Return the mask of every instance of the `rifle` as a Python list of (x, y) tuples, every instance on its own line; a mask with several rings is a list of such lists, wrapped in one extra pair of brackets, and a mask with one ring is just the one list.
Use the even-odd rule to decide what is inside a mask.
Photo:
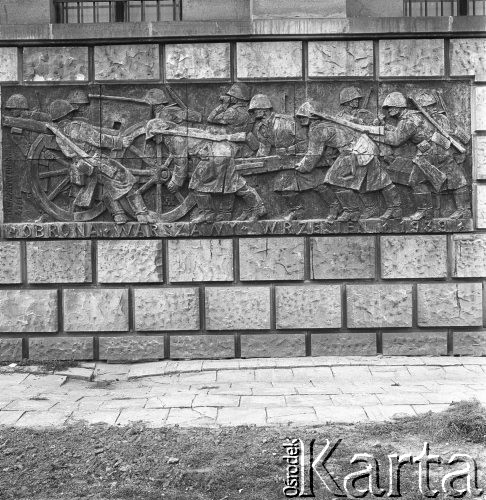
[(188, 110), (188, 108), (175, 91), (168, 85), (165, 85), (166, 89), (168, 93), (173, 100), (178, 104), (180, 108), (186, 111)]
[(151, 105), (147, 101), (143, 99), (127, 97), (119, 96), (104, 95), (92, 94), (88, 94), (88, 97), (91, 99), (108, 100), (126, 102), (136, 103), (138, 104)]
[(19, 118), (8, 116), (3, 117), (3, 125), (7, 127), (13, 128), (17, 128), (37, 133), (44, 134), (48, 132), (47, 127), (49, 126), (45, 123), (30, 119), (23, 118)]
[(380, 126), (374, 126), (357, 124), (349, 121), (345, 119), (332, 116), (325, 113), (321, 113), (313, 112), (312, 114), (320, 118), (343, 126), (362, 133), (368, 133), (374, 135), (384, 135), (384, 127)]
[(368, 106), (372, 92), (373, 92), (373, 88), (371, 87), (367, 93), (364, 100), (362, 104), (362, 109), (367, 109), (368, 107)]
[(466, 148), (458, 141), (455, 139), (445, 130), (443, 128), (421, 105), (414, 100), (414, 98), (410, 97), (410, 100), (423, 115), (442, 135), (448, 139), (451, 143), (459, 152), (463, 154), (466, 152)]

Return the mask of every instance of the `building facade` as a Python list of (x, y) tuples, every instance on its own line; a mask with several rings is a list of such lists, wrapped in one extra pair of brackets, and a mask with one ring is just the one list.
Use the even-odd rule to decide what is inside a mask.
[(0, 33), (2, 216), (0, 248), (0, 358), (133, 360), (192, 358), (329, 355), (486, 355), (483, 284), (486, 274), (486, 22), (483, 2), (437, 2), (362, 0), (304, 1), (297, 12), (293, 2), (250, 1), (37, 2), (3, 2)]

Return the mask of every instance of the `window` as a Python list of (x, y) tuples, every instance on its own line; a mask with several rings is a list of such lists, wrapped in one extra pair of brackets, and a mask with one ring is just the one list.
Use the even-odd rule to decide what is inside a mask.
[(408, 17), (436, 16), (463, 16), (486, 15), (486, 0), (404, 0), (404, 15)]

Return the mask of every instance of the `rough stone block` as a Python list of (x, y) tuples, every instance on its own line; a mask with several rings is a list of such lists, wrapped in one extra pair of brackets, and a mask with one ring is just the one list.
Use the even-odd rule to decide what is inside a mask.
[(482, 229), (486, 229), (486, 184), (478, 184), (476, 188), (476, 220), (477, 228)]
[(300, 41), (256, 42), (237, 42), (237, 77), (245, 79), (250, 78), (302, 78), (302, 44)]
[(452, 238), (452, 253), (453, 262), (452, 276), (460, 278), (465, 278), (486, 277), (486, 234), (455, 234)]
[(300, 280), (304, 279), (304, 239), (297, 237), (286, 237), (282, 238), (256, 238), (240, 239), (240, 279), (244, 281), (267, 280)]
[(88, 81), (88, 47), (25, 47), (23, 51), (23, 69), (24, 81)]
[(190, 330), (198, 330), (200, 326), (199, 313), (199, 290), (196, 288), (169, 288), (140, 288), (135, 290), (135, 326), (138, 331), (167, 331)]
[(359, 333), (344, 333), (322, 334), (312, 334), (311, 339), (311, 348), (312, 356), (366, 356), (377, 355), (376, 338), (375, 332), (361, 332)]
[(208, 330), (261, 330), (270, 328), (270, 289), (267, 287), (208, 287), (206, 290), (206, 325)]
[(11, 339), (0, 339), (0, 361), (5, 362), (9, 362), (20, 361), (22, 358), (22, 339), (20, 338)]
[(486, 72), (486, 38), (472, 38), (460, 39), (451, 39), (450, 46), (450, 54), (451, 76), (459, 76), (474, 75), (478, 73)]
[(341, 328), (341, 285), (325, 285), (321, 286), (315, 285), (313, 286), (294, 286), (276, 287), (276, 323), (277, 329), (316, 329)]
[(159, 48), (157, 44), (136, 44), (132, 45), (113, 45), (95, 46), (94, 51), (95, 80), (158, 80), (160, 76), (159, 59)]
[(0, 81), (5, 82), (10, 82), (18, 80), (18, 51), (17, 47), (0, 47)]
[(310, 77), (327, 77), (331, 76), (335, 77), (358, 76), (373, 76), (373, 41), (316, 41), (308, 43), (308, 73)]
[(375, 238), (372, 236), (343, 236), (341, 237), (315, 237), (311, 238), (311, 275), (312, 279), (363, 279), (375, 277)]
[(412, 285), (401, 284), (399, 285), (347, 285), (348, 328), (375, 328), (398, 327), (412, 327)]
[(203, 359), (226, 358), (233, 358), (235, 355), (234, 335), (196, 335), (174, 336), (170, 336), (170, 355), (172, 359)]
[(170, 240), (168, 243), (169, 278), (170, 282), (222, 281), (233, 281), (233, 241), (230, 239), (206, 239), (204, 240)]
[(64, 314), (64, 323), (65, 331), (71, 332), (96, 331), (128, 331), (128, 289), (111, 289), (66, 289), (63, 294)]
[(441, 278), (447, 276), (447, 240), (445, 235), (413, 235), (411, 236), (381, 236), (381, 270), (383, 279), (416, 278)]
[(153, 240), (103, 240), (98, 242), (98, 280), (103, 283), (119, 283), (123, 282), (127, 283), (144, 282), (159, 282), (163, 279), (162, 260), (162, 245), (161, 241)]
[(486, 86), (477, 86), (475, 89), (475, 107), (474, 114), (475, 118), (473, 127), (475, 131), (486, 131)]
[(196, 44), (167, 44), (165, 47), (166, 71), (166, 78), (170, 80), (193, 79), (228, 79), (231, 77), (230, 60), (230, 43), (198, 43)]
[(22, 280), (21, 275), (21, 265), (20, 246), (20, 242), (16, 242), (0, 241), (0, 284), (14, 284), (21, 283)]
[(483, 331), (479, 332), (453, 332), (453, 352), (455, 355), (476, 356), (486, 356), (486, 332)]
[(27, 278), (29, 283), (82, 283), (91, 282), (92, 278), (91, 255), (91, 242), (87, 240), (72, 240), (66, 241), (54, 240), (52, 241), (39, 241), (27, 242)]
[(480, 136), (478, 135), (473, 138), (474, 149), (474, 166), (475, 178), (479, 180), (486, 180), (486, 136)]
[(57, 291), (53, 290), (0, 290), (0, 332), (56, 332), (58, 327), (57, 314)]
[(444, 74), (444, 39), (390, 39), (388, 40), (380, 40), (379, 45), (380, 76), (385, 77), (418, 76), (422, 77), (431, 76), (440, 76)]
[(99, 359), (110, 361), (129, 361), (152, 360), (164, 359), (164, 335), (161, 336), (134, 336), (102, 337), (99, 338)]
[(29, 359), (34, 360), (93, 360), (93, 337), (57, 337), (55, 338), (29, 338)]
[(260, 357), (292, 357), (305, 356), (305, 334), (266, 334), (262, 335), (254, 334), (245, 334), (241, 335), (241, 357), (245, 358)]
[(482, 285), (478, 283), (445, 283), (443, 284), (421, 284), (417, 285), (418, 291), (418, 322), (419, 326), (427, 327), (440, 326), (482, 326), (483, 319), (482, 310)]
[(447, 332), (436, 332), (423, 331), (419, 332), (408, 332), (404, 333), (398, 332), (383, 332), (382, 342), (384, 355), (411, 356), (421, 356), (419, 355), (434, 356), (447, 355)]

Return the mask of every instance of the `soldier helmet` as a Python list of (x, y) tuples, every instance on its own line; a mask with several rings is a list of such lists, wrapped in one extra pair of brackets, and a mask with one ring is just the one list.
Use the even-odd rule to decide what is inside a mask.
[(15, 94), (11, 96), (10, 96), (7, 101), (5, 107), (7, 109), (21, 109), (28, 110), (29, 108), (28, 103), (26, 97), (21, 94)]
[(356, 99), (362, 98), (362, 94), (359, 88), (355, 87), (347, 87), (343, 89), (342, 89), (340, 93), (340, 104), (344, 104), (348, 102), (352, 101)]
[(384, 108), (395, 107), (402, 108), (406, 108), (407, 106), (407, 100), (405, 96), (401, 93), (399, 92), (393, 92), (389, 94), (388, 94), (383, 103), (382, 107)]
[(154, 88), (147, 91), (144, 98), (147, 103), (151, 105), (159, 105), (163, 104), (166, 105), (170, 103), (170, 100), (164, 90), (156, 88)]
[(272, 109), (273, 107), (268, 96), (267, 96), (263, 94), (257, 94), (251, 99), (249, 107), (249, 110), (260, 109)]
[(297, 109), (296, 116), (300, 117), (304, 117), (311, 118), (314, 113), (315, 113), (315, 109), (312, 103), (308, 101), (304, 103)]
[(76, 89), (78, 90), (73, 90), (68, 96), (68, 102), (76, 105), (89, 104), (90, 102), (88, 95), (86, 91), (81, 89)]
[(49, 108), (49, 112), (53, 121), (58, 120), (64, 117), (76, 109), (66, 100), (56, 100), (51, 103)]
[(420, 91), (411, 96), (412, 97), (416, 103), (417, 102), (420, 106), (425, 107), (432, 105), (437, 103), (437, 98), (434, 92), (432, 91)]
[(250, 100), (250, 90), (246, 84), (242, 83), (237, 83), (233, 85), (232, 85), (228, 91), (225, 93), (228, 95), (236, 98), (241, 100), (248, 101)]

